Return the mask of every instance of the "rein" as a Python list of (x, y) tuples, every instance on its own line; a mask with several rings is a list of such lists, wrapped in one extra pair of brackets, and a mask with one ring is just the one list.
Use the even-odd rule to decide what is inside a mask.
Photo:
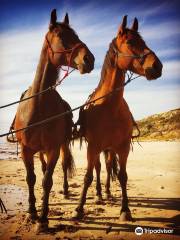
[[(15, 101), (11, 103), (0, 106), (0, 109), (8, 107), (22, 102), (38, 96), (56, 88), (57, 86), (61, 84), (63, 80), (75, 70), (76, 69), (72, 69), (70, 72), (70, 67), (72, 59), (73, 56), (75, 51), (79, 48), (83, 46), (87, 47), (86, 46), (84, 43), (80, 43), (76, 45), (72, 48), (71, 49), (67, 49), (55, 51), (52, 48), (49, 41), (46, 35), (45, 39), (47, 43), (48, 47), (48, 52), (51, 52), (53, 57), (54, 57), (54, 54), (61, 54), (66, 53), (64, 54), (70, 53), (70, 57), (69, 59), (68, 66), (67, 70), (66, 70), (61, 67), (60, 66), (60, 70), (64, 71), (65, 72), (64, 76), (53, 85), (50, 87), (35, 94), (17, 101)], [(51, 62), (58, 68), (59, 67), (55, 64), (54, 64), (52, 59), (51, 58)]]
[(41, 91), (35, 94), (30, 96), (17, 101), (15, 101), (11, 103), (4, 105), (0, 106), (0, 109), (8, 107), (22, 102), (38, 96), (47, 92), (54, 89), (59, 85), (61, 84), (64, 79), (74, 71), (76, 70), (74, 69), (72, 69), (72, 70), (68, 72), (68, 71), (63, 69), (61, 70), (66, 71), (65, 75), (53, 85), (52, 86), (47, 88), (47, 89)]
[[(81, 109), (90, 104), (94, 103), (99, 100), (107, 97), (112, 95), (116, 92), (119, 91), (128, 84), (135, 79), (140, 77), (139, 75), (135, 77), (133, 77), (133, 73), (131, 72), (128, 74), (127, 72), (126, 74), (128, 78), (121, 86), (102, 96), (95, 99), (91, 101), (88, 101), (83, 104), (68, 111), (61, 113), (38, 122), (31, 124), (26, 127), (14, 130), (10, 129), (10, 132), (2, 134), (0, 136), (1, 137), (7, 136), (11, 134), (13, 135), (15, 133), (32, 128), (33, 127), (41, 125), (49, 122), (58, 118), (62, 117), (75, 111), (79, 109)], [(51, 87), (43, 91), (36, 94), (25, 99), (23, 99), (14, 103), (8, 104), (8, 106), (19, 102), (24, 101), (30, 98), (34, 97), (47, 91), (53, 89), (58, 85), (69, 75), (68, 70), (66, 75), (57, 83)], [(66, 53), (71, 51), (72, 50), (71, 55), (72, 57), (72, 52), (74, 52), (74, 49), (76, 49), (81, 46), (79, 45), (75, 46), (75, 48), (71, 49), (54, 52), (47, 39), (45, 40), (48, 42), (48, 46), (51, 50), (53, 54), (56, 53), (61, 53), (65, 52)], [(113, 42), (112, 41), (113, 50), (116, 49), (116, 50), (115, 54), (118, 51), (120, 53), (118, 49), (114, 46)], [(6, 106), (2, 106), (1, 108), (5, 107)], [(133, 55), (131, 56), (135, 56), (137, 55)], [(74, 70), (75, 70), (74, 68), (71, 72)], [(130, 56), (132, 55), (127, 55)], [(71, 57), (70, 58), (71, 60)]]
[(132, 81), (139, 77), (141, 76), (139, 76), (133, 77), (133, 75), (130, 71), (130, 74), (127, 74), (128, 78), (128, 80), (127, 81), (123, 83), (123, 85), (106, 94), (91, 101), (85, 103), (75, 108), (59, 114), (53, 116), (38, 122), (31, 124), (26, 127), (15, 130), (11, 130), (10, 132), (2, 134), (0, 136), (1, 137), (7, 136), (11, 134), (13, 135), (15, 133), (32, 128), (33, 127), (41, 125), (52, 121), (53, 120), (57, 119), (71, 113), (95, 102), (99, 100), (107, 97), (112, 95), (116, 92), (119, 91), (128, 84)]

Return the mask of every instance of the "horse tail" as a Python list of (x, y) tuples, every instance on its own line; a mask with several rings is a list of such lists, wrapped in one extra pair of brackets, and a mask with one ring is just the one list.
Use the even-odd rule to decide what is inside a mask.
[(118, 175), (118, 159), (116, 154), (114, 154), (112, 162), (112, 174), (111, 175), (112, 181), (116, 180), (116, 179)]
[(141, 134), (141, 132), (138, 125), (133, 116), (131, 112), (132, 121), (133, 123), (133, 127), (135, 127), (138, 133), (136, 134), (138, 135), (132, 135), (132, 138), (131, 136), (132, 140), (135, 138), (139, 138)]
[[(78, 121), (74, 124), (73, 129), (72, 136), (73, 140), (79, 139), (80, 141), (80, 149), (82, 148), (83, 140), (85, 140), (86, 142), (86, 140), (84, 136), (85, 136), (85, 117), (84, 110), (82, 107), (79, 112), (79, 116)], [(78, 128), (79, 125), (79, 130)]]
[(62, 157), (63, 155), (62, 160), (62, 164), (63, 168), (67, 169), (68, 175), (68, 177), (72, 178), (75, 174), (76, 170), (75, 162), (72, 154), (71, 151), (70, 146), (68, 141), (67, 143), (62, 145), (61, 149)]
[(118, 159), (117, 154), (114, 153), (116, 152), (111, 152), (113, 151), (106, 149), (108, 150), (104, 150), (103, 152), (105, 159), (106, 165), (107, 165), (109, 161), (110, 163), (111, 173), (110, 173), (112, 181), (113, 181), (117, 178), (119, 169), (118, 168)]
[(71, 149), (69, 152), (69, 155), (67, 159), (67, 166), (68, 172), (68, 176), (71, 178), (75, 175), (76, 169), (74, 158), (71, 152)]

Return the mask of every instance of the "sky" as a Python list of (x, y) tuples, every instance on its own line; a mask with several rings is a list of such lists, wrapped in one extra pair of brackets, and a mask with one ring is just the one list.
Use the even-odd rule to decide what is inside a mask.
[[(1, 0), (0, 31), (0, 50), (1, 54), (0, 63), (0, 105), (8, 103), (19, 99), (22, 92), (30, 86), (34, 77), (45, 35), (48, 30), (50, 17), (50, 13), (53, 8), (57, 8), (58, 21), (62, 21), (66, 12), (68, 12), (71, 26), (77, 33), (79, 37), (89, 48), (95, 57), (95, 68), (90, 74), (80, 75), (79, 71), (74, 71), (57, 89), (60, 94), (65, 100), (69, 102), (72, 108), (84, 103), (88, 96), (98, 84), (104, 57), (111, 41), (116, 35), (123, 16), (128, 14), (128, 26), (130, 27), (134, 18), (137, 17), (139, 21), (139, 31), (146, 43), (157, 55), (163, 63), (163, 76), (155, 81), (148, 81), (143, 77), (132, 82), (125, 89), (124, 96), (134, 116), (137, 120), (150, 115), (166, 111), (180, 107), (180, 21), (179, 12), (180, 2), (172, 0), (164, 1), (122, 0), (117, 1), (105, 0), (101, 1), (65, 0), (57, 0), (19, 1)], [(4, 109), (0, 109), (0, 133), (4, 132), (4, 125), (9, 126), (12, 121), (16, 111), (17, 105)], [(79, 112), (75, 112), (75, 120)]]

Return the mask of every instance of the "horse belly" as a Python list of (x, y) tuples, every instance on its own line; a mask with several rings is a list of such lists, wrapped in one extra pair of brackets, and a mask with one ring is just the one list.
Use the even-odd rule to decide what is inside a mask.
[[(65, 127), (66, 129), (65, 116), (53, 120), (47, 123), (44, 123), (34, 127), (28, 129), (24, 131), (21, 131), (16, 134), (18, 141), (24, 145), (36, 151), (43, 150), (62, 144), (65, 138)], [(25, 102), (20, 104), (16, 114), (15, 129), (24, 128), (28, 127), (30, 125), (64, 112), (64, 107), (58, 96), (54, 96), (54, 101), (52, 101), (53, 95), (50, 102), (53, 103), (53, 107), (47, 105), (46, 107), (42, 106), (39, 107), (40, 110), (43, 109), (43, 114), (40, 115), (38, 111), (32, 111), (31, 107), (30, 102)]]
[(119, 115), (114, 115), (110, 113), (104, 113), (104, 112), (99, 110), (99, 111), (94, 112), (90, 112), (86, 114), (86, 137), (89, 143), (90, 142), (94, 142), (103, 149), (117, 145), (121, 144), (125, 141), (129, 141), (130, 138), (131, 140), (133, 124), (132, 123), (131, 115), (128, 114), (124, 115), (123, 114)]

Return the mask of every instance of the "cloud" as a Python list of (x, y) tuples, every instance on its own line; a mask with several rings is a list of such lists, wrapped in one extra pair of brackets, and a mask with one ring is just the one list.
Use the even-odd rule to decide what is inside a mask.
[(140, 6), (138, 5), (131, 10), (131, 14), (134, 14), (136, 17), (143, 18), (143, 22), (149, 18), (150, 17), (158, 15), (157, 16), (167, 13), (168, 13), (172, 10), (173, 6), (168, 2), (163, 2), (159, 4), (158, 1), (156, 4), (158, 5), (151, 4), (151, 6), (149, 6), (149, 3), (144, 1)]
[(171, 80), (172, 84), (174, 80), (178, 80), (179, 84), (180, 82), (180, 60), (173, 60), (171, 61), (167, 61), (163, 63), (164, 67), (163, 65), (163, 76), (164, 76), (163, 78), (169, 81), (170, 80)]
[(180, 56), (180, 48), (176, 47), (172, 48), (174, 47), (172, 47), (168, 48), (164, 49), (164, 48), (159, 50), (156, 52), (157, 54), (160, 58), (168, 58), (178, 56)]
[(147, 88), (142, 90), (141, 89), (134, 91), (135, 90), (129, 91), (125, 91), (125, 98), (127, 101), (134, 116), (137, 120), (141, 119), (146, 116), (167, 111), (178, 108), (180, 107), (180, 98), (179, 100), (180, 93), (180, 89), (175, 88), (165, 89), (161, 87), (156, 88), (152, 87)]
[[(180, 31), (179, 24), (175, 21), (164, 21), (159, 23), (151, 25), (142, 25), (141, 31), (143, 34), (144, 39), (147, 39), (148, 41), (155, 40), (162, 40), (167, 39), (166, 40), (175, 36), (176, 35), (180, 35)], [(167, 43), (168, 45), (168, 42)]]
[(42, 32), (41, 28), (39, 29), (20, 31), (15, 31), (4, 33), (0, 35), (1, 56), (0, 63), (1, 67), (0, 74), (1, 80), (0, 85), (1, 89), (5, 90), (5, 89), (10, 87), (14, 87), (15, 84), (19, 85), (26, 86), (32, 82), (33, 77), (36, 67), (39, 56), (42, 43)]
[[(173, 20), (162, 20), (154, 24), (148, 21), (148, 16), (157, 16), (161, 8), (162, 14), (167, 11), (167, 4), (150, 7), (146, 10), (142, 8), (137, 13), (135, 8), (131, 8), (127, 9), (128, 14), (133, 17), (138, 15), (140, 20), (140, 30), (144, 39), (153, 47), (158, 56), (163, 57), (163, 76), (156, 82), (152, 82), (153, 89), (148, 93), (148, 81), (140, 80), (133, 84), (125, 91), (131, 106), (135, 106), (133, 112), (137, 113), (137, 118), (163, 110), (168, 106), (173, 108), (177, 106), (176, 96), (179, 92), (174, 90), (173, 86), (177, 85), (180, 74), (179, 66), (180, 62), (175, 58), (180, 52), (179, 47), (168, 39), (172, 37), (176, 40), (179, 39), (180, 33), (177, 21)], [(59, 20), (63, 17), (60, 13), (68, 11), (70, 18), (70, 22), (72, 26), (77, 32), (79, 36), (87, 45), (94, 54), (96, 59), (95, 64), (95, 69), (91, 74), (81, 75), (76, 71), (67, 79), (62, 84), (58, 89), (61, 95), (74, 107), (84, 102), (97, 85), (100, 79), (101, 68), (105, 54), (111, 41), (116, 35), (121, 19), (124, 14), (124, 4), (114, 5), (110, 7), (100, 8), (93, 4), (89, 3), (79, 8), (72, 8), (66, 4), (63, 9), (59, 10), (60, 14)], [(32, 83), (35, 73), (44, 37), (48, 28), (49, 16), (47, 16), (47, 20), (43, 25), (27, 27), (6, 32), (0, 34), (0, 44), (1, 56), (0, 63), (1, 67), (0, 72), (0, 83), (1, 105), (18, 99), (23, 91)], [(3, 115), (3, 119), (10, 118), (12, 107), (6, 115)], [(169, 103), (163, 100), (166, 93), (171, 98)], [(155, 103), (151, 102), (151, 95), (155, 99), (160, 100)], [(156, 91), (157, 86), (162, 88), (162, 94)], [(165, 87), (167, 83), (172, 90), (168, 92)], [(168, 60), (168, 57), (172, 58)]]

